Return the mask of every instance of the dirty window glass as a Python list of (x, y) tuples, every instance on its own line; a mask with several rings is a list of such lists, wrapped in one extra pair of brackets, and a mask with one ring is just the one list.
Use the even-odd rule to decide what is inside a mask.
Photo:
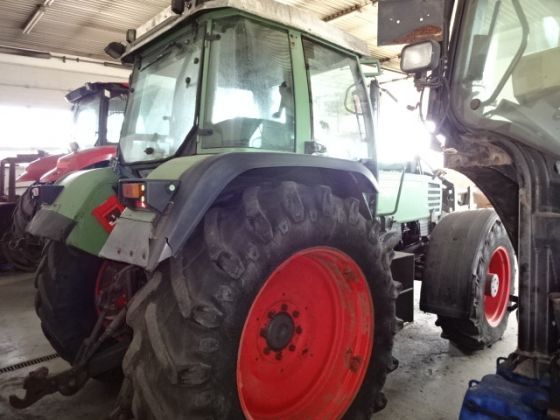
[(99, 134), (99, 122), (100, 100), (100, 96), (92, 96), (92, 98), (82, 99), (76, 109), (75, 114), (74, 125), (72, 137), (72, 141), (77, 143), (81, 149), (84, 149), (92, 147), (97, 143)]
[(203, 33), (192, 31), (171, 40), (156, 51), (152, 51), (141, 57), (140, 68), (135, 70), (127, 110), (127, 117), (122, 132), (120, 147), (124, 160), (130, 162), (160, 160), (174, 155), (185, 140), (195, 121), (195, 115), (202, 45)]
[(214, 24), (211, 43), (207, 93), (206, 117), (201, 137), (202, 149), (221, 148), (251, 148), (288, 151), (294, 151), (294, 126), (295, 128), (292, 70), (288, 32), (274, 29), (244, 18), (236, 17), (218, 20)]
[(368, 109), (365, 87), (359, 73), (357, 59), (316, 43), (304, 38), (303, 43), (312, 103), (313, 133), (313, 140), (326, 148), (325, 155), (339, 158), (350, 159), (368, 158), (369, 154), (365, 122), (363, 115)]
[(560, 153), (560, 2), (556, 0), (522, 0), (516, 1), (474, 0), (468, 2), (464, 16), (457, 57), (451, 89), (455, 114), (469, 126), (500, 132), (508, 136), (512, 136), (538, 147)]
[(107, 120), (107, 141), (114, 144), (118, 143), (123, 122), (124, 118), (124, 114), (126, 102), (126, 95), (119, 95), (114, 97), (109, 100), (109, 106)]

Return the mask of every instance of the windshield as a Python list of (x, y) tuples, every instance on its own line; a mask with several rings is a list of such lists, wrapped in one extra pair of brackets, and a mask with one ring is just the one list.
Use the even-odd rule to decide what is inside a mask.
[(458, 43), (459, 47), (452, 88), (454, 111), (467, 125), (499, 132), (519, 139), (539, 148), (560, 153), (560, 2), (556, 0), (474, 0), (468, 2), (462, 32)]
[(247, 148), (288, 151), (295, 151), (295, 139), (294, 135), (295, 117), (289, 33), (284, 30), (278, 30), (244, 18), (233, 17), (218, 20), (214, 23), (209, 65), (206, 110), (201, 140), (202, 149), (235, 148)]
[(72, 132), (72, 141), (77, 143), (80, 148), (83, 149), (93, 147), (97, 143), (99, 131), (99, 122), (100, 96), (93, 95), (82, 99), (78, 103), (75, 111), (74, 124)]
[(184, 141), (195, 122), (196, 100), (197, 96), (203, 35), (203, 28), (197, 31), (191, 28), (187, 28), (163, 45), (157, 45), (140, 58), (134, 73), (127, 111), (120, 144), (122, 158), (127, 162), (135, 162), (159, 160), (173, 156)]

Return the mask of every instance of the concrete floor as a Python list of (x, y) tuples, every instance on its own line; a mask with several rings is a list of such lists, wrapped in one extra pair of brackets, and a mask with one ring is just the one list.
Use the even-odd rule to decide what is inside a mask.
[[(434, 324), (435, 316), (418, 311), (418, 293), (416, 293), (416, 322), (408, 325), (396, 336), (395, 355), (400, 360), (400, 367), (389, 376), (384, 390), (389, 402), (385, 410), (374, 417), (378, 419), (452, 419), (457, 417), (469, 379), (479, 379), (485, 374), (495, 372), (495, 359), (510, 353), (516, 347), (516, 327), (515, 316), (511, 317), (504, 339), (491, 348), (473, 355), (465, 355), (440, 337), (439, 329)], [(20, 362), (55, 353), (43, 336), (33, 308), (34, 291), (32, 274), (0, 274), (0, 369)], [(0, 374), (0, 419), (29, 420), (55, 419), (60, 420), (85, 420), (102, 419), (110, 410), (118, 391), (118, 386), (111, 386), (91, 380), (78, 394), (71, 397), (56, 395), (47, 396), (31, 407), (22, 411), (13, 410), (8, 403), (8, 395), (15, 393), (22, 395), (20, 386), (26, 374), (40, 365), (30, 367), (11, 372)], [(42, 364), (55, 373), (68, 365), (59, 358)], [(414, 286), (419, 290), (420, 282)]]

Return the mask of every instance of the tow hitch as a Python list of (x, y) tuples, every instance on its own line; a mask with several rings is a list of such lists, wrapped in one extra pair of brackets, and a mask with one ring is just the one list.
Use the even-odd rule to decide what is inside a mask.
[(126, 308), (123, 308), (104, 331), (100, 333), (105, 316), (100, 316), (90, 336), (82, 345), (73, 366), (69, 369), (54, 375), (49, 375), (49, 369), (43, 366), (29, 373), (23, 383), (23, 388), (26, 392), (23, 398), (13, 395), (9, 397), (10, 404), (17, 409), (27, 408), (45, 396), (58, 392), (65, 396), (73, 395), (83, 388), (89, 379), (118, 366), (128, 346), (129, 341), (120, 341), (111, 347), (96, 354), (102, 344), (124, 325)]
[[(115, 368), (119, 367), (130, 341), (128, 334), (121, 334), (125, 326), (126, 306), (121, 308), (116, 315), (108, 317), (108, 314), (115, 314), (115, 296), (121, 296), (123, 283), (129, 287), (130, 276), (122, 275), (130, 271), (130, 265), (122, 269), (114, 276), (114, 280), (110, 286), (100, 292), (98, 299), (100, 310), (97, 321), (90, 335), (82, 344), (70, 369), (53, 375), (49, 374), (49, 369), (43, 366), (29, 373), (22, 384), (26, 395), (22, 398), (12, 394), (9, 398), (10, 404), (17, 409), (22, 409), (28, 407), (47, 395), (59, 392), (65, 396), (73, 395), (83, 388), (89, 379)], [(100, 348), (108, 339), (117, 337), (114, 344), (104, 349)]]

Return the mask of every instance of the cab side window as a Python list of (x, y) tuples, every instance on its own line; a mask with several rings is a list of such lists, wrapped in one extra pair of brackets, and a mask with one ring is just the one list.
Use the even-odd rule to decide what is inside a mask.
[(351, 56), (304, 38), (303, 43), (310, 93), (312, 114), (313, 140), (326, 148), (324, 155), (347, 159), (369, 158), (370, 154), (367, 132), (369, 128), (365, 123), (364, 112), (369, 112), (365, 87), (360, 75), (358, 62), (356, 57)]

